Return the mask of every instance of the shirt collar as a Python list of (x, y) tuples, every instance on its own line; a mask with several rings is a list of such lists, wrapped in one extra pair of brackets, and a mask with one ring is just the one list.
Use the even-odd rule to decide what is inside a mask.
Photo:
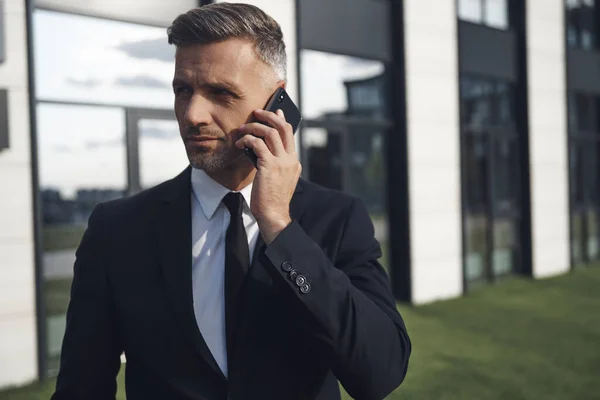
[[(193, 192), (201, 207), (205, 216), (209, 220), (211, 220), (225, 195), (231, 191), (217, 182), (207, 175), (205, 171), (196, 168), (192, 168), (191, 175), (191, 183)], [(249, 212), (251, 203), (252, 182), (250, 184), (239, 191), (245, 199), (244, 212)]]

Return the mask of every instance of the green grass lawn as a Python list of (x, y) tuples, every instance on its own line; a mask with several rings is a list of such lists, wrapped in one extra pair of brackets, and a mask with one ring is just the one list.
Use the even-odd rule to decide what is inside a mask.
[[(488, 399), (532, 400), (547, 399), (583, 400), (600, 399), (600, 267), (595, 267), (575, 272), (561, 277), (545, 280), (510, 279), (499, 284), (479, 289), (462, 298), (420, 307), (400, 306), (413, 342), (413, 354), (405, 383), (389, 399), (475, 400)], [(0, 394), (0, 400), (48, 400), (54, 385), (50, 382)], [(118, 400), (126, 399), (121, 393)]]

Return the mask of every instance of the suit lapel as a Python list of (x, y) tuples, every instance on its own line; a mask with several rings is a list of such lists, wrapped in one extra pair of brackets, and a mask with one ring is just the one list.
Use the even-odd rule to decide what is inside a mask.
[(196, 321), (193, 306), (192, 275), (192, 225), (191, 202), (191, 183), (190, 179), (191, 167), (188, 167), (185, 171), (167, 185), (158, 214), (156, 228), (159, 241), (161, 266), (166, 285), (167, 294), (182, 331), (193, 347), (224, 380), (225, 378), (202, 336)]

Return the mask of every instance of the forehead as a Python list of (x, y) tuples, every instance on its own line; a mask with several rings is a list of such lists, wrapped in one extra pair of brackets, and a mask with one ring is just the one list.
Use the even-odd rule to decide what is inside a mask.
[(208, 44), (184, 46), (177, 49), (175, 59), (175, 76), (193, 78), (201, 80), (217, 80), (221, 78), (241, 82), (253, 77), (258, 78), (267, 73), (271, 68), (260, 60), (256, 55), (251, 42), (237, 39), (233, 39), (221, 42)]

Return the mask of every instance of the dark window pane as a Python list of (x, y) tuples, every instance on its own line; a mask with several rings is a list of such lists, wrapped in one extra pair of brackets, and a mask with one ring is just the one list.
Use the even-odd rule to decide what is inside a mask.
[(579, 94), (575, 94), (575, 104), (577, 119), (577, 130), (581, 132), (589, 132), (592, 128), (592, 111), (590, 102), (590, 98), (591, 97)]
[(575, 265), (579, 265), (584, 263), (584, 226), (583, 217), (580, 212), (575, 212), (571, 214), (572, 234), (572, 238), (571, 249), (573, 260)]
[(495, 216), (494, 221), (493, 233), (494, 241), (494, 248), (492, 254), (492, 269), (494, 276), (500, 276), (509, 274), (515, 270), (518, 251), (518, 226), (516, 218), (509, 216)]
[(579, 47), (580, 25), (580, 0), (566, 0), (567, 38), (568, 47), (575, 48)]
[(518, 174), (519, 168), (516, 140), (505, 139), (495, 140), (493, 148), (494, 154), (494, 165), (491, 169), (493, 176), (493, 184), (494, 204), (496, 212), (510, 212), (515, 211), (519, 184)]
[(344, 132), (340, 131), (328, 130), (324, 128), (303, 128), (302, 135), (302, 146), (305, 159), (305, 168), (309, 179), (313, 182), (326, 187), (337, 190), (343, 190), (343, 185), (342, 168), (343, 164), (342, 155), (342, 145), (341, 138)]
[(580, 8), (581, 12), (580, 17), (581, 43), (581, 48), (587, 50), (592, 50), (595, 46), (595, 11), (593, 6), (593, 2), (589, 1), (584, 1), (582, 7)]
[(493, 93), (493, 85), (485, 80), (475, 79), (468, 77), (461, 78), (461, 103), (462, 123), (464, 128), (468, 130), (480, 130), (484, 126), (488, 126), (492, 120), (491, 94)]
[(576, 133), (578, 129), (579, 125), (577, 111), (577, 106), (576, 95), (573, 93), (569, 93), (568, 98), (568, 121), (569, 129), (570, 133)]
[(514, 93), (512, 85), (504, 82), (500, 82), (496, 84), (494, 108), (494, 124), (502, 127), (514, 129), (516, 125), (515, 108)]
[(482, 135), (466, 134), (464, 140), (463, 165), (464, 167), (466, 204), (468, 211), (481, 211), (485, 209), (488, 202), (487, 178), (488, 174), (489, 158), (487, 143), (488, 138)]
[(600, 96), (599, 98), (598, 96), (594, 98), (594, 124), (595, 122), (594, 130), (596, 134), (600, 135)]
[(587, 255), (589, 261), (595, 261), (599, 258), (600, 254), (599, 249), (599, 234), (598, 227), (599, 219), (600, 215), (599, 214), (598, 209), (587, 209), (587, 218), (586, 222), (587, 226), (587, 232), (588, 236), (586, 246)]
[(474, 281), (483, 280), (488, 269), (488, 250), (490, 246), (488, 242), (488, 235), (489, 223), (487, 216), (483, 211), (476, 213), (468, 213), (465, 217), (465, 245), (466, 249), (465, 260), (465, 277), (467, 281)]
[(595, 142), (594, 145), (589, 145), (585, 146), (586, 151), (585, 170), (583, 171), (585, 180), (584, 184), (586, 195), (587, 204), (599, 206), (596, 202), (598, 198), (598, 188), (599, 184), (598, 180), (599, 176), (598, 174), (599, 162), (598, 146)]
[(572, 143), (571, 146), (570, 164), (571, 178), (571, 195), (574, 207), (581, 206), (584, 202), (584, 195), (582, 182), (584, 161), (584, 157), (582, 149), (582, 146), (577, 143)]

